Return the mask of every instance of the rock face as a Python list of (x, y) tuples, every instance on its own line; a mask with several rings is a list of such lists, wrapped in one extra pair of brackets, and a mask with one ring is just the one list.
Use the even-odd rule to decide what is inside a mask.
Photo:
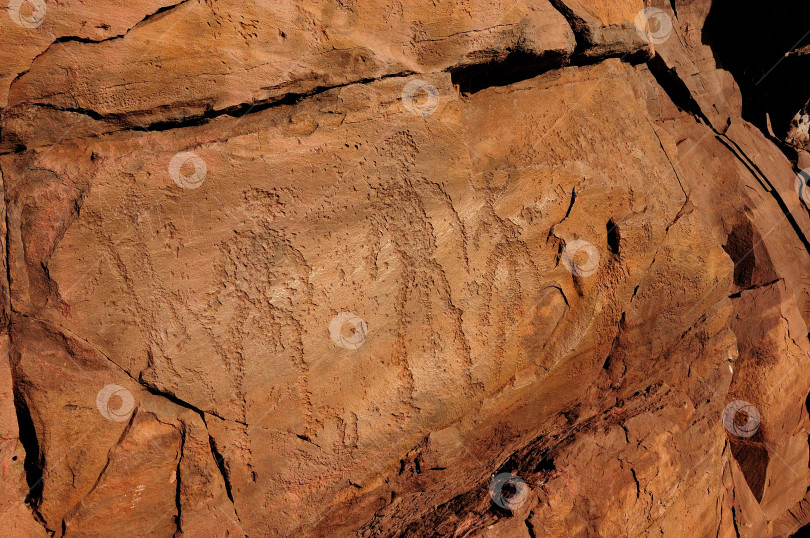
[(810, 368), (810, 218), (808, 118), (806, 3), (788, 2), (775, 20), (722, 0), (420, 0), (386, 3), (367, 0), (120, 2), (13, 0), (0, 20), (0, 170), (4, 195), (2, 231), (0, 410), (3, 531), (7, 536), (791, 536), (810, 523)]

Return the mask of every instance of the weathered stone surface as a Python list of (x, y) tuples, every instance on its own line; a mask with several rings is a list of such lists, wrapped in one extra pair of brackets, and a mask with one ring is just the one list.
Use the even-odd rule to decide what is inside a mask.
[[(76, 41), (56, 44), (39, 57), (12, 85), (9, 95), (7, 128), (15, 142), (55, 143), (69, 131), (71, 135), (102, 132), (128, 126), (154, 128), (163, 122), (181, 121), (281, 100), (291, 94), (306, 94), (321, 88), (405, 73), (434, 72), (502, 59), (512, 51), (538, 58), (548, 56), (559, 65), (574, 51), (574, 37), (564, 18), (545, 0), (522, 2), (483, 2), (461, 5), (453, 1), (400, 3), (380, 18), (380, 6), (374, 3), (345, 5), (332, 0), (318, 0), (313, 2), (252, 4), (217, 2), (183, 2), (129, 31), (126, 35), (99, 43)], [(44, 114), (52, 119), (54, 132), (29, 131), (31, 118)], [(426, 20), (419, 16), (430, 12)]]
[[(58, 40), (96, 42), (114, 39), (124, 35), (136, 24), (152, 17), (171, 5), (170, 1), (152, 1), (134, 3), (121, 1), (109, 2), (86, 1), (82, 2), (70, 1), (56, 3), (11, 1), (4, 3), (5, 14), (0, 19), (0, 33), (3, 45), (0, 57), (0, 103), (5, 107), (8, 102), (8, 91), (15, 78), (29, 70), (36, 58), (46, 52)], [(78, 58), (74, 58), (68, 65), (76, 65)]]
[(711, 21), (725, 6), (708, 0), (644, 3), (634, 0), (396, 3), (312, 1), (259, 4), (189, 0), (175, 5), (145, 2), (124, 6), (48, 2), (42, 25), (28, 29), (4, 19), (0, 39), (21, 36), (5, 52), (0, 164), (4, 194), (0, 291), (8, 365), (0, 393), (4, 489), (0, 501), (16, 535), (101, 536), (422, 536), (789, 536), (810, 522), (808, 423), (810, 290), (810, 214), (797, 182), (801, 127), (767, 130), (747, 112), (752, 82), (718, 64), (727, 36)]
[(790, 127), (785, 141), (799, 150), (810, 150), (810, 112), (808, 112), (810, 102), (798, 111), (791, 121)]
[(0, 351), (4, 358), (0, 372), (0, 444), (0, 472), (4, 485), (0, 493), (0, 506), (3, 510), (4, 534), (11, 536), (47, 536), (45, 530), (35, 519), (24, 503), (27, 494), (25, 460), (25, 449), (21, 441), (15, 404), (14, 384), (8, 359), (9, 339), (7, 335), (0, 340)]

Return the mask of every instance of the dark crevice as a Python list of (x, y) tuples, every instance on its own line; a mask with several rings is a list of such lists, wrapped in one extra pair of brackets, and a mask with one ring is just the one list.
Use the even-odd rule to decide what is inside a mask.
[[(767, 479), (766, 474), (770, 459), (770, 455), (764, 440), (763, 424), (751, 438), (737, 438), (728, 433), (732, 454), (740, 468), (751, 492), (758, 502), (762, 502)], [(742, 411), (734, 420), (745, 421), (748, 417)]]
[(534, 468), (533, 473), (546, 472), (550, 473), (555, 471), (556, 467), (554, 462), (554, 458), (548, 455), (547, 455), (541, 459)]
[(640, 484), (635, 471), (632, 467), (630, 470), (634, 481), (635, 482), (636, 492), (636, 496), (638, 500), (640, 497)]
[(2, 322), (10, 338), (10, 332), (9, 330), (11, 317), (10, 313), (14, 310), (11, 301), (11, 282), (12, 282), (10, 265), (11, 255), (10, 249), (11, 241), (10, 234), (11, 227), (9, 219), (8, 202), (7, 196), (8, 192), (5, 182), (5, 176), (0, 166), (0, 182), (2, 182), (3, 194), (3, 209), (5, 224), (5, 242), (3, 254), (5, 258), (6, 283), (6, 288), (1, 292), (5, 294), (3, 298), (3, 305), (8, 307), (8, 312), (3, 311), (3, 317)]
[[(175, 536), (182, 536), (181, 519), (182, 512), (181, 493), (181, 482), (184, 478), (181, 475), (181, 464), (183, 460), (186, 437), (185, 426), (179, 429), (181, 434), (180, 453), (175, 473), (176, 483), (175, 501), (177, 513), (175, 521), (176, 525), (176, 529)], [(211, 438), (209, 434), (209, 443)]]
[(772, 191), (775, 189), (766, 176), (753, 160), (749, 158), (738, 144), (733, 140), (724, 134), (717, 133), (719, 137), (726, 141), (728, 145), (734, 146), (732, 150), (741, 162), (750, 170), (752, 174), (761, 179), (766, 185), (767, 189)]
[(518, 50), (510, 53), (501, 61), (457, 67), (450, 70), (452, 83), (457, 86), (463, 94), (472, 94), (490, 87), (496, 87), (507, 86), (523, 80), (533, 78), (551, 70), (559, 68), (567, 64), (568, 56), (565, 52), (552, 51), (539, 55)]
[(39, 103), (35, 102), (28, 105), (42, 109), (52, 110), (60, 112), (65, 112), (83, 115), (97, 121), (109, 121), (107, 117), (93, 110), (84, 108), (74, 107), (61, 107), (48, 103)]
[[(413, 75), (414, 71), (404, 71), (377, 77), (371, 77), (334, 85), (318, 86), (306, 92), (289, 93), (268, 99), (249, 103), (242, 103), (220, 109), (213, 109), (210, 103), (200, 102), (185, 103), (186, 108), (205, 107), (201, 113), (191, 116), (149, 122), (144, 116), (154, 114), (155, 110), (112, 114), (103, 114), (95, 110), (81, 107), (62, 107), (49, 103), (20, 103), (20, 107), (28, 106), (84, 115), (95, 121), (99, 121), (118, 128), (111, 131), (126, 130), (137, 132), (158, 132), (204, 125), (221, 116), (228, 116), (236, 119), (276, 107), (296, 105), (303, 100), (333, 90), (353, 85), (370, 83), (391, 78), (401, 78)], [(489, 87), (505, 86), (540, 75), (548, 71), (570, 65), (591, 65), (613, 57), (633, 63), (641, 62), (649, 59), (644, 53), (613, 51), (588, 56), (576, 55), (572, 57), (561, 51), (548, 51), (540, 55), (516, 49), (500, 61), (450, 68), (451, 80), (465, 94), (474, 93)], [(27, 150), (26, 145), (12, 140), (13, 134), (2, 134), (9, 137), (5, 145), (14, 147), (12, 154)], [(581, 35), (589, 35), (586, 30), (578, 29)], [(74, 41), (82, 39), (61, 38), (66, 41)]]
[(781, 195), (774, 187), (758, 167), (742, 150), (734, 141), (724, 135), (718, 134), (718, 139), (726, 145), (732, 152), (749, 170), (760, 182), (765, 184), (767, 190), (774, 199), (783, 213), (807, 252), (810, 253), (810, 243), (801, 227), (795, 219)]
[(533, 510), (529, 515), (524, 521), (525, 524), (530, 538), (536, 538), (536, 532), (534, 528), (534, 526), (531, 521), (534, 515), (534, 514)]
[(587, 22), (575, 14), (573, 10), (565, 4), (563, 0), (550, 0), (551, 5), (565, 18), (576, 38), (576, 43), (574, 55), (578, 55), (588, 48), (593, 45), (593, 39), (590, 27)]
[(98, 44), (123, 38), (133, 30), (161, 14), (171, 10), (190, 1), (191, 0), (183, 0), (175, 4), (161, 7), (152, 13), (145, 16), (139, 21), (134, 24), (123, 33), (111, 36), (101, 39), (86, 38), (78, 36), (61, 36), (54, 40), (51, 46), (58, 43), (75, 42), (90, 44)]
[(577, 195), (576, 193), (576, 189), (575, 186), (572, 190), (571, 196), (568, 208), (567, 209), (565, 215), (562, 220), (566, 220), (568, 218), (575, 203)]
[[(549, 231), (547, 235), (547, 241), (553, 236), (555, 237), (554, 232), (555, 227), (559, 225), (567, 219), (570, 215), (573, 207), (576, 201), (577, 196), (576, 191), (576, 187), (573, 187), (568, 207), (565, 214), (562, 219), (561, 219), (549, 228)], [(562, 242), (559, 242), (558, 247), (557, 258), (558, 264), (564, 248), (564, 246)], [(562, 290), (560, 289), (560, 290), (562, 294)]]
[[(25, 453), (23, 465), (28, 489), (22, 501), (29, 507), (34, 518), (48, 533), (53, 534), (53, 530), (47, 527), (45, 519), (39, 511), (44, 485), (46, 459), (44, 452), (42, 452), (33, 419), (24, 394), (25, 381), (21, 379), (17, 366), (21, 358), (14, 348), (14, 341), (10, 327), (10, 317), (6, 328), (9, 339), (10, 350), (7, 356), (10, 368), (13, 399), (17, 420), (18, 432), (18, 439), (23, 448)], [(6, 241), (6, 264), (8, 270), (8, 235)], [(8, 234), (8, 215), (6, 211), (6, 233)]]
[(651, 73), (661, 87), (678, 109), (687, 112), (707, 125), (711, 126), (711, 124), (692, 95), (688, 88), (678, 75), (674, 68), (669, 68), (661, 56), (656, 53), (654, 57), (646, 63)]
[(772, 185), (764, 177), (760, 177), (750, 165), (741, 159), (740, 159), (731, 143), (731, 141), (721, 134), (715, 132), (716, 134), (715, 138), (722, 144), (744, 164), (749, 170), (765, 192), (769, 192), (773, 189)]
[(174, 394), (160, 390), (146, 382), (142, 378), (134, 380), (137, 382), (151, 394), (153, 395), (162, 397), (181, 407), (191, 410), (201, 416), (208, 414), (227, 422), (232, 422), (247, 426), (247, 423), (234, 419), (230, 419), (222, 417), (215, 413), (207, 410), (203, 410), (179, 398)]
[(515, 473), (520, 476), (524, 476), (540, 473), (550, 473), (556, 470), (555, 462), (552, 451), (547, 447), (549, 440), (543, 436), (539, 436), (530, 442), (521, 449), (511, 454), (508, 459), (498, 467), (495, 474), (506, 473), (504, 472)]
[(637, 51), (611, 50), (603, 46), (591, 48), (587, 49), (588, 54), (575, 54), (571, 56), (570, 66), (583, 67), (600, 63), (606, 60), (614, 58), (618, 58), (620, 61), (635, 65), (647, 62), (651, 58), (646, 49)]
[[(412, 70), (398, 73), (356, 80), (341, 84), (316, 87), (306, 92), (291, 93), (252, 103), (244, 103), (214, 110), (209, 103), (186, 103), (187, 107), (199, 106), (206, 108), (201, 113), (191, 116), (150, 122), (143, 117), (155, 111), (130, 112), (106, 115), (91, 109), (80, 107), (61, 107), (48, 103), (23, 103), (19, 106), (30, 106), (84, 115), (94, 120), (135, 132), (157, 132), (203, 125), (220, 116), (239, 118), (275, 107), (296, 104), (302, 100), (331, 90), (357, 84), (367, 84), (375, 81), (413, 75)], [(614, 56), (633, 63), (647, 60), (644, 53), (613, 51), (587, 56), (575, 54), (572, 58), (564, 51), (548, 51), (541, 55), (521, 50), (514, 50), (502, 60), (450, 68), (452, 82), (464, 93), (474, 93), (488, 87), (509, 85), (567, 65), (586, 65), (600, 62)], [(588, 25), (576, 17), (560, 2), (553, 2), (570, 23), (576, 35), (584, 39), (577, 41), (577, 51), (591, 49), (591, 37)], [(57, 42), (99, 42), (73, 36), (61, 37)], [(24, 145), (14, 144), (14, 153), (21, 151)], [(155, 15), (166, 10), (159, 10)]]
[(319, 448), (320, 448), (309, 436), (300, 434), (295, 434), (297, 438), (298, 438)]
[(665, 232), (669, 232), (670, 229), (684, 216), (692, 213), (693, 209), (694, 209), (688, 197), (687, 198), (681, 208), (676, 215), (672, 222), (666, 227)]
[[(133, 123), (133, 117), (135, 122), (140, 114), (141, 118), (146, 112), (138, 112), (104, 115), (92, 109), (76, 107), (61, 107), (48, 103), (31, 103), (22, 105), (84, 115), (96, 121), (100, 121), (121, 128), (116, 130), (127, 130), (135, 132), (159, 132), (205, 125), (217, 118), (225, 116), (237, 119), (266, 110), (278, 107), (295, 105), (305, 99), (333, 90), (357, 84), (366, 84), (391, 78), (400, 78), (410, 76), (413, 72), (400, 72), (375, 78), (368, 78), (336, 85), (324, 86), (319, 86), (307, 92), (285, 94), (278, 97), (251, 103), (243, 103), (219, 109), (208, 108), (200, 114), (188, 117), (156, 121), (147, 123)], [(187, 105), (194, 106), (194, 102)]]
[(611, 218), (606, 225), (607, 237), (607, 242), (609, 251), (617, 256), (619, 254), (620, 244), (620, 232), (618, 227)]
[(208, 436), (211, 453), (214, 459), (218, 469), (222, 477), (227, 496), (231, 503), (234, 504), (234, 510), (236, 514), (236, 509), (232, 492), (232, 487), (229, 476), (229, 472), (223, 456), (217, 447), (216, 442), (209, 432)]
[(44, 523), (44, 520), (38, 511), (44, 484), (45, 457), (40, 448), (34, 424), (28, 407), (21, 389), (21, 382), (14, 373), (12, 368), (14, 380), (13, 384), (14, 402), (17, 417), (19, 433), (19, 440), (25, 450), (25, 458), (23, 466), (25, 472), (26, 480), (29, 489), (24, 499), (39, 520)]
[(731, 509), (732, 511), (732, 520), (735, 533), (736, 537), (738, 538), (740, 537), (740, 533), (737, 521), (736, 510), (734, 506), (733, 505)]
[(779, 282), (783, 279), (779, 278), (772, 281), (762, 284), (752, 285), (730, 295), (728, 297), (732, 299), (739, 298), (741, 297), (743, 292), (748, 291), (754, 290), (770, 286)]
[[(624, 434), (625, 439), (625, 443), (629, 445), (630, 443), (629, 436), (629, 432), (625, 424), (620, 422), (618, 424), (621, 428)], [(635, 478), (635, 471), (631, 468), (633, 472)], [(618, 402), (617, 405), (619, 405)]]
[[(210, 433), (204, 414), (200, 414), (208, 435), (210, 451), (216, 466), (222, 478), (225, 491), (230, 503), (237, 521), (241, 528), (241, 521), (234, 501), (232, 484), (230, 478), (228, 466), (222, 453), (217, 446), (215, 439)], [(178, 517), (179, 517), (180, 504), (178, 500)], [(255, 472), (253, 472), (253, 479), (255, 483)], [(178, 489), (179, 487), (179, 472), (178, 470)], [(178, 518), (178, 532), (180, 530)]]
[[(137, 378), (124, 368), (119, 365), (99, 349), (87, 340), (79, 337), (66, 328), (48, 321), (23, 313), (17, 312), (12, 309), (13, 313), (18, 316), (32, 321), (38, 323), (43, 329), (52, 334), (57, 336), (66, 342), (73, 340), (89, 346), (94, 352), (108, 361), (126, 375), (133, 381), (153, 395), (162, 397), (181, 407), (188, 409), (202, 416), (206, 413), (226, 422), (231, 422), (240, 424), (248, 427), (247, 423), (234, 419), (229, 419), (209, 410), (203, 410), (192, 404), (181, 399), (175, 395), (157, 388), (147, 382), (140, 376)], [(66, 343), (66, 348), (72, 347)]]
[(770, 192), (780, 207), (807, 251), (810, 253), (810, 244), (804, 232), (795, 220), (781, 195), (773, 186), (762, 171), (759, 168), (742, 150), (737, 143), (727, 137), (723, 137), (736, 148), (742, 158), (749, 163), (751, 168), (767, 183), (770, 188)]
[(31, 68), (38, 59), (46, 55), (56, 45), (60, 43), (73, 42), (77, 42), (89, 44), (96, 44), (123, 38), (137, 27), (159, 15), (164, 13), (190, 1), (191, 0), (182, 0), (180, 3), (162, 7), (152, 13), (147, 15), (142, 19), (129, 28), (124, 33), (97, 40), (75, 36), (62, 36), (57, 38), (44, 50), (33, 57), (28, 69), (17, 74), (9, 86), (9, 95), (16, 82), (29, 72)]

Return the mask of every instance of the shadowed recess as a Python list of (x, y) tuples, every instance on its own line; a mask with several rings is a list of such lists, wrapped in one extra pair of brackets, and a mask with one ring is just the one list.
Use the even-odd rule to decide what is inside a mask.
[(541, 56), (521, 51), (514, 51), (501, 61), (459, 67), (451, 71), (452, 83), (457, 86), (462, 93), (469, 94), (478, 92), (486, 88), (505, 86), (527, 79), (532, 78), (550, 70), (561, 66), (567, 61), (567, 57), (564, 53), (550, 52)]
[[(775, 135), (782, 140), (793, 117), (807, 101), (810, 96), (808, 85), (810, 70), (810, 55), (785, 55), (810, 43), (810, 3), (805, 0), (792, 0), (776, 3), (753, 0), (714, 0), (703, 29), (702, 41), (713, 49), (719, 67), (731, 72), (739, 85), (743, 99), (743, 117), (767, 133), (766, 113), (770, 118)], [(762, 31), (768, 27), (773, 31)]]
[(748, 485), (758, 502), (761, 503), (766, 483), (766, 475), (770, 457), (765, 442), (761, 428), (752, 438), (742, 439), (729, 435), (733, 455), (740, 467)]

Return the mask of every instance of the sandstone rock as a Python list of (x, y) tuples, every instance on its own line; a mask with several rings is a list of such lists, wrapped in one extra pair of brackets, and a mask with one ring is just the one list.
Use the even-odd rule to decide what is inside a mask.
[(810, 147), (810, 113), (808, 113), (808, 102), (801, 110), (796, 113), (791, 122), (786, 139), (786, 142), (800, 150), (808, 150)]
[[(171, 122), (188, 121), (225, 113), (239, 113), (298, 94), (305, 95), (323, 87), (333, 87), (364, 80), (416, 72), (432, 72), (503, 59), (516, 51), (534, 58), (550, 57), (558, 66), (573, 52), (573, 34), (563, 18), (546, 0), (514, 3), (475, 2), (465, 7), (452, 1), (403, 3), (380, 18), (379, 4), (363, 3), (345, 5), (334, 0), (319, 1), (246, 6), (219, 2), (182, 2), (117, 38), (98, 43), (74, 41), (54, 45), (11, 85), (8, 107), (12, 141), (25, 144), (58, 142), (67, 130), (71, 136), (135, 127), (153, 130)], [(50, 115), (54, 133), (28, 132), (31, 116)], [(431, 17), (423, 21), (417, 14), (431, 12)], [(61, 66), (68, 63), (74, 68), (68, 73)], [(71, 59), (79, 56), (84, 59), (78, 63)]]
[(265, 5), (207, 1), (129, 5), (49, 4), (38, 27), (3, 21), (19, 39), (6, 52), (0, 157), (4, 197), (0, 294), (9, 360), (0, 395), (5, 489), (0, 499), (15, 535), (301, 536), (788, 536), (810, 522), (808, 423), (810, 290), (810, 219), (786, 142), (803, 149), (799, 124), (790, 132), (783, 121), (769, 131), (749, 111), (754, 84), (736, 66), (723, 70), (729, 36), (714, 22), (727, 6), (720, 1), (553, 0), (392, 3), (310, 0)]
[[(143, 1), (136, 4), (121, 1), (109, 2), (69, 2), (49, 3), (41, 0), (26, 2), (10, 0), (5, 7), (6, 14), (0, 18), (0, 32), (4, 46), (0, 56), (0, 103), (4, 108), (8, 103), (8, 90), (15, 79), (30, 68), (37, 57), (43, 54), (58, 41), (97, 42), (118, 38), (126, 34), (132, 27), (157, 15), (163, 10), (171, 6), (171, 1)], [(75, 66), (75, 57), (71, 63)]]
[(14, 384), (8, 359), (9, 345), (8, 336), (4, 336), (0, 342), (0, 351), (5, 358), (0, 369), (0, 444), (0, 465), (4, 486), (0, 493), (0, 506), (3, 510), (4, 530), (5, 535), (30, 536), (47, 536), (45, 530), (34, 518), (24, 502), (28, 492), (26, 470), (24, 464), (26, 455), (24, 446), (21, 442), (15, 403)]

